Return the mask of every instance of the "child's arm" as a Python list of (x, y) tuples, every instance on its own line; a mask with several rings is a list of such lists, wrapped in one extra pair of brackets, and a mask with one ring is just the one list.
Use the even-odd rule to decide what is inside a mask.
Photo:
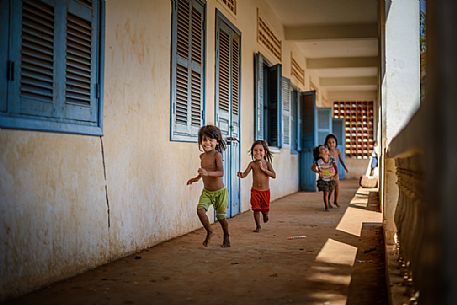
[(272, 167), (272, 164), (269, 162), (267, 162), (267, 166), (266, 169), (262, 162), (261, 161), (260, 165), (260, 169), (268, 176), (272, 178), (276, 178), (276, 174)]
[(342, 165), (346, 172), (347, 174), (348, 172), (348, 170), (343, 160), (342, 159), (341, 151), (339, 149), (337, 150), (339, 159)]
[(319, 169), (316, 163), (313, 163), (312, 167), (311, 165), (311, 170), (316, 173), (319, 173)]
[(203, 168), (199, 168), (198, 171), (198, 172), (200, 176), (217, 177), (223, 177), (224, 175), (223, 163), (222, 159), (222, 155), (219, 153), (217, 153), (215, 157), (216, 169), (215, 171), (207, 171), (207, 170)]
[(338, 169), (337, 165), (335, 161), (333, 161), (333, 166), (335, 170), (335, 173), (334, 177), (338, 177), (339, 175)]
[(248, 165), (244, 172), (237, 172), (237, 176), (240, 178), (245, 178), (250, 172), (252, 168), (252, 160)]
[(189, 185), (195, 182), (198, 182), (200, 180), (201, 176), (200, 174), (198, 175), (197, 176), (190, 179), (186, 182), (186, 185)]
[(318, 173), (320, 178), (322, 177), (322, 172), (320, 170), (319, 166), (315, 163), (313, 163), (312, 167), (311, 165), (311, 170), (316, 173)]

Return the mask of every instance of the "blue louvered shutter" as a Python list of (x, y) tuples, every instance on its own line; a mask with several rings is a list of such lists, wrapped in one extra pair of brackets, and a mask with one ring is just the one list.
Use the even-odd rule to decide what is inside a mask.
[(269, 79), (269, 83), (270, 101), (269, 99), (270, 106), (269, 127), (269, 134), (268, 139), (270, 145), (280, 148), (282, 147), (282, 64), (278, 64), (270, 67), (269, 72), (270, 77)]
[(255, 56), (255, 110), (254, 114), (255, 128), (255, 139), (264, 139), (264, 73), (264, 61), (263, 57), (260, 53), (256, 53)]
[(51, 118), (55, 117), (58, 110), (56, 101), (55, 82), (56, 65), (55, 60), (56, 40), (55, 17), (55, 9), (52, 1), (24, 1), (13, 2), (12, 13), (12, 42), (10, 50), (10, 60), (15, 64), (8, 87), (9, 97), (8, 112), (17, 114)]
[[(345, 128), (345, 123), (344, 119), (337, 118), (333, 118), (332, 122), (333, 124), (333, 134), (336, 136), (338, 144), (337, 148), (340, 150), (343, 161), (347, 160), (346, 159), (346, 155), (345, 151), (346, 149)], [(338, 163), (338, 167), (339, 175), (340, 179), (344, 179), (346, 174), (344, 169), (342, 165), (338, 159), (337, 165)]]
[(297, 91), (293, 90), (291, 94), (290, 115), (290, 127), (291, 125), (290, 134), (290, 139), (291, 151), (292, 153), (296, 153), (298, 149), (299, 136), (298, 121), (298, 95), (299, 93)]
[(7, 84), (8, 78), (11, 74), (10, 70), (11, 66), (10, 62), (8, 59), (8, 48), (9, 18), (9, 1), (0, 0), (0, 71), (4, 71), (4, 73), (0, 73), (0, 113), (7, 111)]
[(204, 47), (205, 37), (204, 26), (205, 22), (204, 5), (200, 1), (194, 0), (175, 0), (173, 3), (173, 66), (172, 75), (173, 79), (172, 102), (173, 112), (172, 123), (173, 135), (196, 137), (199, 129), (203, 123), (204, 72)]
[(317, 111), (317, 138), (318, 144), (325, 144), (325, 139), (327, 135), (332, 133), (332, 113), (331, 108), (318, 108)]
[(290, 144), (290, 116), (291, 94), (291, 87), (290, 80), (284, 77), (282, 79), (282, 98), (283, 112), (282, 116), (283, 128), (283, 144), (289, 146)]
[(96, 39), (98, 31), (97, 17), (99, 13), (98, 1), (78, 1), (74, 0), (68, 2), (65, 17), (66, 33), (64, 41), (65, 58), (64, 63), (64, 95), (63, 118), (96, 123), (98, 114), (97, 103), (98, 96), (97, 87), (98, 72), (97, 67), (98, 62), (97, 60), (98, 40)]

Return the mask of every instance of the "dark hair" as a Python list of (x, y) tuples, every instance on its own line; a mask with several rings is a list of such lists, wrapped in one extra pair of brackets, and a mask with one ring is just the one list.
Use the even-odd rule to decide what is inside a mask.
[(256, 140), (252, 145), (250, 151), (251, 158), (254, 160), (253, 150), (256, 145), (262, 145), (265, 151), (265, 154), (264, 159), (269, 162), (272, 163), (272, 155), (271, 151), (270, 151), (266, 141), (262, 140)]
[(338, 145), (338, 141), (335, 135), (333, 134), (328, 134), (325, 139), (324, 143), (327, 147), (328, 145), (328, 140), (332, 138), (335, 140), (336, 147)]
[(217, 147), (216, 145), (216, 150), (221, 153), (226, 149), (226, 145), (224, 140), (223, 139), (222, 134), (219, 128), (213, 125), (208, 125), (201, 127), (198, 133), (198, 142), (199, 150), (201, 150), (202, 140), (203, 140), (203, 136), (205, 136), (211, 139), (216, 139), (218, 143)]
[(317, 146), (313, 149), (313, 153), (314, 161), (317, 162), (320, 158), (320, 154), (319, 150), (321, 146), (325, 146), (323, 145), (319, 145)]

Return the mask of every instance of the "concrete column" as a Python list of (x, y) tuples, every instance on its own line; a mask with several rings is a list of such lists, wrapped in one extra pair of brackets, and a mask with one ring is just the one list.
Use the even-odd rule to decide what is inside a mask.
[(425, 148), (425, 188), (426, 194), (424, 243), (422, 251), (422, 274), (420, 281), (421, 304), (426, 305), (438, 304), (449, 305), (457, 304), (457, 200), (457, 185), (456, 181), (457, 171), (457, 139), (456, 135), (457, 109), (457, 43), (455, 32), (457, 25), (457, 0), (428, 0), (427, 5), (426, 19), (427, 29), (427, 72), (424, 108), (426, 116), (426, 131), (423, 135), (427, 141)]
[(419, 107), (420, 103), (420, 47), (419, 0), (403, 0), (401, 1), (388, 1), (386, 9), (385, 22), (385, 72), (383, 84), (383, 104), (384, 136), (387, 146), (390, 142), (406, 124)]
[[(391, 141), (409, 121), (420, 105), (420, 47), (419, 0), (403, 0), (401, 1), (383, 1), (380, 13), (380, 53), (382, 58), (380, 79), (381, 85), (381, 144), (383, 152), (387, 150)], [(381, 164), (380, 185), (384, 190), (382, 194), (381, 203), (383, 207), (386, 238), (387, 243), (392, 243), (395, 231), (394, 216), (398, 198), (398, 188), (395, 184), (396, 178), (394, 160), (386, 160), (385, 164)]]

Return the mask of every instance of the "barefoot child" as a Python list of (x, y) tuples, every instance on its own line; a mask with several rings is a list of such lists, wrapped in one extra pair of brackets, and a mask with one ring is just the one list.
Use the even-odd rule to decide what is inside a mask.
[(328, 149), (324, 145), (320, 145), (314, 149), (314, 154), (315, 162), (311, 169), (319, 174), (319, 178), (317, 182), (317, 186), (319, 190), (323, 192), (324, 206), (325, 211), (328, 211), (328, 207), (332, 208), (330, 201), (330, 195), (334, 188), (335, 184), (335, 178), (338, 174), (338, 170), (335, 162), (333, 158), (329, 154)]
[(222, 153), (225, 148), (225, 144), (222, 137), (221, 131), (216, 126), (208, 125), (203, 127), (199, 130), (198, 137), (199, 150), (203, 149), (203, 153), (200, 156), (201, 162), (201, 166), (198, 170), (198, 175), (188, 180), (187, 185), (192, 184), (202, 178), (204, 187), (201, 194), (197, 208), (197, 214), (202, 224), (207, 232), (207, 236), (203, 242), (203, 246), (207, 247), (213, 233), (206, 212), (212, 203), (216, 212), (216, 216), (224, 232), (224, 238), (222, 247), (230, 247), (228, 223), (225, 217), (228, 204), (228, 192), (224, 185), (222, 178), (224, 174)]
[[(329, 151), (330, 157), (331, 155), (337, 164), (338, 160), (348, 174), (348, 170), (343, 160), (342, 159), (341, 151), (337, 148), (337, 139), (335, 135), (334, 134), (330, 134), (326, 136), (325, 140), (325, 144), (327, 147)], [(338, 201), (339, 191), (339, 183), (340, 185), (339, 175), (336, 175), (335, 178), (334, 202), (335, 206), (339, 207)], [(330, 195), (329, 199), (330, 201), (331, 193)]]
[(252, 169), (253, 173), (253, 176), (251, 192), (251, 205), (256, 225), (256, 228), (254, 232), (259, 232), (261, 228), (260, 221), (260, 213), (262, 213), (264, 223), (268, 222), (268, 214), (270, 206), (270, 199), (269, 178), (276, 178), (276, 174), (272, 167), (272, 155), (265, 141), (257, 139), (251, 147), (250, 154), (253, 161), (251, 161), (244, 172), (237, 172), (237, 177), (244, 178), (249, 174)]

